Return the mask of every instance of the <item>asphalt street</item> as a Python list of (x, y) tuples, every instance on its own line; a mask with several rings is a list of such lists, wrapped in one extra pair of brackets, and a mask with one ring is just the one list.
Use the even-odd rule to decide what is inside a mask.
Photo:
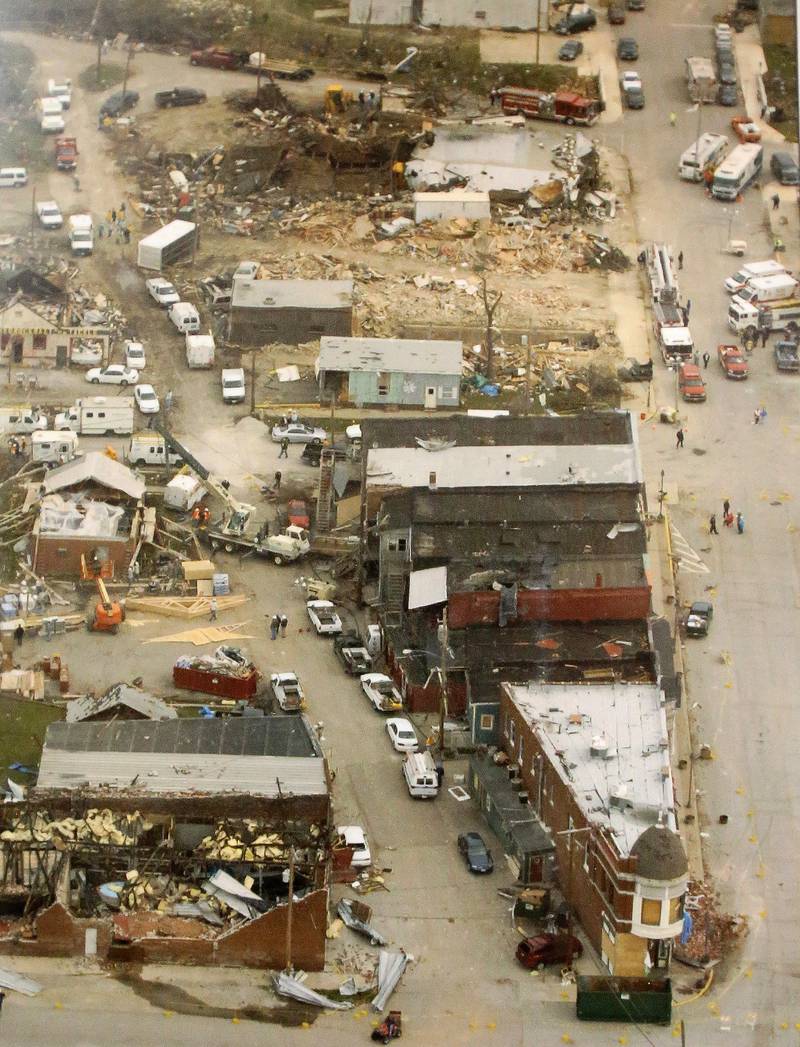
[[(684, 599), (697, 598), (711, 585), (716, 614), (710, 637), (687, 646), (687, 675), (697, 741), (712, 744), (715, 760), (697, 765), (708, 864), (725, 908), (746, 914), (750, 929), (740, 957), (725, 969), (710, 994), (675, 1010), (686, 1022), (687, 1044), (768, 1044), (784, 1032), (789, 1043), (800, 1014), (797, 998), (797, 785), (792, 772), (800, 741), (793, 687), (798, 671), (797, 604), (797, 378), (777, 374), (768, 351), (758, 350), (748, 383), (727, 382), (714, 361), (708, 370), (708, 403), (681, 406), (687, 437), (683, 451), (675, 451), (674, 428), (644, 421), (640, 439), (652, 506), (663, 468), (676, 530), (701, 557), (701, 568), (678, 574)], [(674, 1043), (677, 1028), (576, 1027), (572, 990), (553, 975), (534, 980), (515, 967), (511, 954), (517, 934), (495, 889), (511, 880), (500, 867), (491, 881), (470, 880), (455, 856), (454, 836), (477, 820), (475, 812), (445, 795), (436, 806), (412, 803), (401, 789), (397, 759), (355, 683), (343, 677), (324, 642), (300, 635), (287, 660), (308, 674), (311, 717), (325, 722), (326, 741), (337, 773), (337, 815), (363, 821), (382, 863), (392, 866), (392, 893), (372, 896), (381, 926), (420, 961), (393, 1000), (410, 1018), (404, 1041), (516, 1045)], [(668, 1), (628, 20), (619, 33), (638, 37), (647, 108), (597, 129), (600, 138), (629, 157), (640, 239), (666, 239), (685, 254), (683, 285), (692, 302), (691, 325), (700, 352), (726, 339), (724, 279), (738, 264), (721, 251), (730, 236), (745, 238), (753, 258), (769, 255), (768, 223), (762, 196), (754, 188), (731, 210), (677, 177), (677, 157), (696, 138), (698, 114), (689, 110), (681, 68), (684, 55), (711, 53), (711, 4)], [(321, 1015), (310, 1029), (239, 1019), (243, 1006), (273, 1006), (259, 975), (243, 974), (233, 991), (230, 972), (148, 970), (148, 980), (181, 984), (202, 1005), (156, 1005), (109, 976), (90, 975), (79, 965), (31, 961), (24, 966), (47, 986), (37, 999), (9, 998), (0, 1019), (0, 1043), (97, 1045), (130, 1044), (322, 1042), (341, 1045), (368, 1040), (369, 1015)], [(136, 89), (191, 83), (220, 94), (236, 85), (237, 75), (189, 68), (185, 57), (138, 54)], [(256, 591), (261, 613), (281, 602), (296, 622), (303, 606), (294, 575), (231, 565)], [(41, 57), (40, 77), (78, 73), (95, 55), (92, 46), (15, 33)], [(100, 212), (118, 202), (124, 186), (110, 170), (83, 165), (84, 205)], [(745, 515), (746, 533), (708, 537), (706, 521), (727, 496)], [(77, 99), (69, 130), (101, 148), (92, 104)], [(674, 403), (673, 377), (657, 362), (654, 403)], [(703, 130), (723, 130), (732, 111), (708, 106), (700, 115)], [(220, 416), (203, 414), (203, 423), (222, 440)], [(211, 1017), (201, 1006), (210, 999), (233, 1013)], [(134, 644), (112, 672), (142, 656)], [(753, 426), (753, 409), (765, 405), (767, 424)], [(252, 643), (265, 659), (276, 659), (262, 638)], [(64, 175), (51, 177), (64, 204)], [(315, 81), (289, 90), (321, 90)], [(678, 113), (677, 128), (670, 128), (669, 112)]]

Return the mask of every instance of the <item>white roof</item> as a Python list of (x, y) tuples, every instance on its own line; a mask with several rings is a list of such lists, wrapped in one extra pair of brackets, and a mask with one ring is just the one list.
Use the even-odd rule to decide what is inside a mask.
[(641, 474), (635, 445), (597, 445), (458, 446), (432, 451), (419, 447), (369, 449), (367, 460), (367, 486), (378, 487), (490, 488), (524, 486), (567, 486), (585, 484), (640, 484)]
[(278, 309), (282, 308), (321, 309), (346, 309), (352, 307), (354, 284), (352, 280), (256, 280), (245, 277), (234, 280), (231, 307)]
[(663, 344), (667, 346), (674, 345), (684, 345), (693, 341), (691, 334), (688, 328), (684, 326), (662, 326), (660, 329), (660, 336)]
[(175, 220), (164, 226), (140, 240), (139, 243), (154, 247), (160, 247), (168, 245), (183, 235), (194, 232), (195, 228), (195, 224), (184, 220)]
[(460, 375), (462, 370), (462, 341), (323, 336), (320, 340), (320, 351), (318, 359), (318, 371), (360, 371)]
[(47, 473), (43, 483), (44, 493), (50, 493), (79, 484), (93, 482), (114, 490), (122, 491), (131, 498), (138, 499), (144, 495), (146, 486), (129, 468), (100, 452), (93, 451)]
[[(667, 725), (661, 690), (656, 684), (530, 684), (521, 686), (503, 685), (517, 708), (536, 733), (551, 762), (573, 794), (580, 809), (591, 823), (609, 828), (620, 853), (626, 857), (642, 833), (662, 817), (662, 824), (674, 831), (676, 827)], [(593, 755), (592, 745), (605, 750), (604, 754)]]

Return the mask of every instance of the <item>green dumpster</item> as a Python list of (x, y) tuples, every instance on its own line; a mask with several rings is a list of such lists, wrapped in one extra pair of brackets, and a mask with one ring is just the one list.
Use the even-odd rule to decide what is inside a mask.
[(577, 976), (577, 1017), (582, 1020), (591, 1021), (658, 1023), (668, 1024), (671, 1020), (672, 995), (670, 979), (652, 979), (632, 977), (598, 976)]

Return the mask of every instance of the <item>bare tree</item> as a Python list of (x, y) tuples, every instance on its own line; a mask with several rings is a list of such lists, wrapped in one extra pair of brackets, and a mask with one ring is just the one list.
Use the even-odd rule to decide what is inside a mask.
[(494, 331), (493, 323), (495, 313), (503, 296), (502, 292), (490, 289), (487, 284), (487, 277), (481, 276), (481, 297), (484, 307), (486, 318), (486, 328), (485, 339), (486, 359), (485, 376), (488, 383), (494, 383)]

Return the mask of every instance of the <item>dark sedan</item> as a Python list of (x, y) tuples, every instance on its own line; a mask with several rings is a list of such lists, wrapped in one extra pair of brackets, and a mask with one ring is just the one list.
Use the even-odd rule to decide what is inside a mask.
[(732, 107), (738, 105), (738, 92), (736, 84), (720, 84), (718, 91), (718, 101), (721, 106)]
[(628, 87), (623, 93), (627, 108), (634, 110), (640, 110), (644, 108), (645, 104), (645, 98), (643, 90), (639, 87)]
[(562, 45), (558, 52), (558, 58), (562, 61), (574, 61), (577, 57), (583, 53), (584, 48), (582, 42), (574, 40), (569, 40)]
[(639, 56), (639, 51), (637, 41), (633, 38), (623, 37), (618, 41), (617, 50), (617, 55), (620, 60), (636, 60)]
[(139, 93), (135, 91), (125, 90), (113, 94), (108, 97), (102, 105), (100, 109), (100, 118), (107, 116), (114, 118), (118, 117), (138, 104), (140, 98)]
[(582, 956), (583, 948), (581, 942), (574, 936), (566, 934), (557, 935), (546, 933), (525, 939), (518, 945), (516, 952), (517, 959), (526, 969), (535, 970), (550, 964), (562, 964), (571, 965), (574, 958)]
[(480, 834), (476, 832), (469, 832), (458, 836), (458, 848), (470, 871), (476, 874), (487, 874), (493, 871), (493, 861), (491, 853)]
[(798, 169), (798, 165), (790, 154), (786, 152), (776, 152), (772, 157), (770, 166), (773, 174), (780, 183), (784, 185), (797, 185), (800, 180)]
[(713, 615), (713, 605), (707, 601), (695, 601), (690, 607), (686, 622), (686, 630), (687, 636), (694, 637), (702, 637), (707, 636)]
[(157, 108), (163, 108), (200, 104), (208, 100), (205, 91), (189, 87), (175, 87), (171, 89), (157, 92), (154, 98)]

